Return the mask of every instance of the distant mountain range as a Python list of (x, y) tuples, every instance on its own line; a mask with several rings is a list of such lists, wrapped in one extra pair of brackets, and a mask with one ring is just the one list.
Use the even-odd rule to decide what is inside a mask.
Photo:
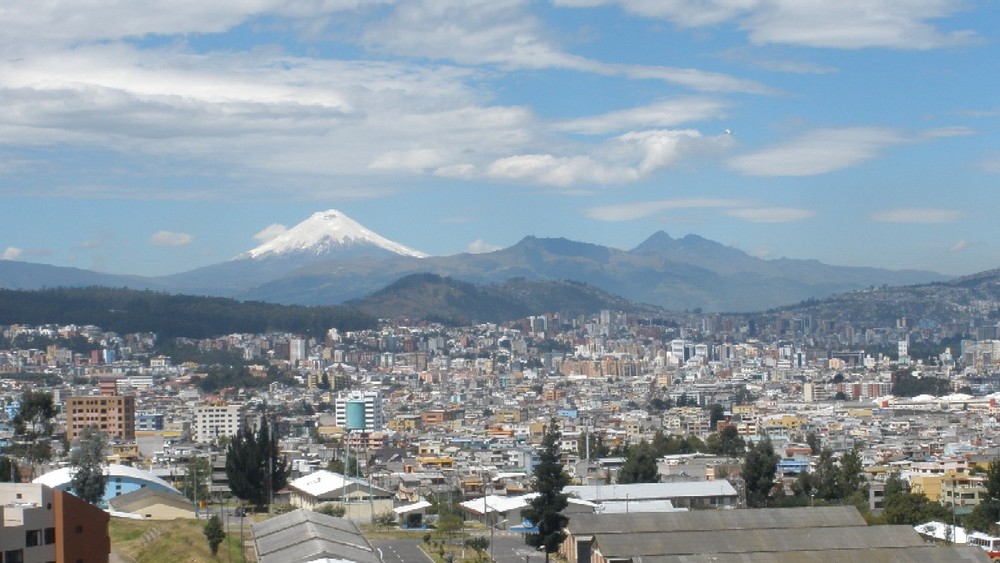
[[(607, 304), (617, 297), (674, 311), (690, 310), (743, 312), (758, 311), (871, 287), (908, 285), (947, 281), (947, 277), (933, 272), (833, 266), (811, 260), (759, 259), (733, 248), (691, 234), (675, 240), (661, 230), (630, 251), (559, 238), (526, 237), (511, 247), (487, 253), (432, 257), (379, 236), (334, 209), (316, 214), (268, 242), (226, 262), (168, 276), (153, 278), (108, 275), (82, 270), (0, 260), (0, 287), (19, 289), (97, 285), (216, 296), (296, 305), (325, 305), (349, 302), (383, 313), (392, 312), (389, 303), (395, 301), (401, 312), (409, 299), (372, 294), (406, 277), (432, 273), (436, 278), (412, 278), (392, 292), (423, 285), (423, 292), (438, 291), (442, 298), (447, 294), (442, 284), (463, 289), (469, 307), (519, 294), (517, 307), (527, 307), (536, 313), (568, 306), (558, 295)], [(483, 286), (474, 289), (459, 283)]]

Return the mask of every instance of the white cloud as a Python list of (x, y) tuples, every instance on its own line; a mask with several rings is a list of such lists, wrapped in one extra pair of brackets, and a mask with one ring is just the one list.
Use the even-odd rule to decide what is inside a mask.
[(4, 260), (17, 260), (23, 255), (23, 250), (19, 248), (15, 247), (7, 247), (0, 258)]
[(746, 32), (753, 43), (762, 44), (773, 43), (825, 48), (856, 49), (876, 47), (898, 49), (929, 49), (964, 44), (977, 39), (972, 31), (945, 32), (933, 23), (946, 18), (966, 7), (962, 0), (844, 0), (833, 2), (826, 0), (556, 0), (557, 5), (585, 7), (600, 5), (620, 5), (624, 10), (643, 17), (663, 19), (682, 27), (706, 27), (735, 22)]
[(526, 181), (564, 187), (579, 184), (616, 184), (632, 182), (648, 176), (661, 169), (674, 165), (685, 156), (717, 150), (718, 141), (710, 139), (703, 139), (696, 130), (653, 130), (626, 133), (608, 141), (582, 155), (525, 154), (500, 158), (489, 164), (485, 171), (486, 178)]
[(651, 201), (645, 201), (623, 204), (594, 207), (586, 210), (585, 215), (591, 218), (604, 221), (627, 221), (647, 217), (668, 211), (680, 209), (719, 208), (729, 208), (747, 206), (748, 202), (736, 199), (714, 198), (680, 198)]
[(466, 251), (473, 254), (487, 253), (499, 250), (503, 248), (502, 246), (491, 244), (481, 239), (477, 239), (468, 245)]
[(729, 159), (728, 164), (733, 168), (745, 174), (755, 176), (805, 176), (823, 174), (854, 166), (877, 157), (885, 149), (906, 142), (906, 138), (895, 130), (872, 127), (856, 127), (852, 128), (815, 130), (799, 137), (770, 148), (752, 152)]
[(262, 230), (255, 234), (253, 238), (262, 244), (269, 242), (288, 231), (288, 227), (285, 225), (275, 223), (268, 226)]
[(645, 106), (610, 112), (605, 114), (567, 120), (555, 125), (556, 130), (592, 134), (600, 134), (619, 131), (675, 126), (691, 122), (721, 118), (728, 104), (722, 101), (703, 98), (683, 98), (685, 99), (666, 100)]
[(363, 35), (364, 43), (372, 49), (397, 55), (454, 61), (466, 65), (489, 63), (505, 68), (524, 69), (566, 69), (611, 76), (623, 76), (633, 79), (653, 79), (677, 84), (700, 91), (727, 92), (770, 93), (770, 89), (754, 81), (697, 69), (605, 63), (567, 53), (550, 39), (553, 35), (528, 9), (530, 4), (522, 0), (420, 0), (398, 4), (388, 18), (368, 28)]
[(726, 211), (727, 215), (745, 220), (754, 223), (784, 223), (800, 221), (807, 219), (815, 215), (813, 211), (804, 209), (781, 207), (759, 207), (755, 208), (748, 208), (734, 209)]
[(962, 239), (953, 244), (949, 249), (949, 253), (959, 253), (964, 251), (974, 246), (978, 246), (978, 243), (974, 243), (963, 239)]
[(961, 218), (963, 214), (961, 210), (934, 208), (899, 208), (873, 213), (872, 218), (877, 221), (892, 223), (927, 224), (938, 224), (955, 222)]
[(79, 0), (72, 2), (11, 3), (4, 6), (5, 35), (13, 41), (20, 43), (54, 43), (77, 44), (84, 41), (138, 38), (154, 35), (163, 36), (214, 33), (222, 32), (255, 18), (268, 15), (295, 20), (308, 19), (314, 21), (336, 12), (353, 9), (364, 4), (378, 4), (383, 2), (366, 0), (216, 0), (212, 2), (159, 0), (110, 1), (102, 0)]
[(189, 234), (176, 232), (166, 231), (161, 230), (153, 234), (149, 242), (155, 246), (174, 247), (190, 245), (193, 241), (193, 236)]

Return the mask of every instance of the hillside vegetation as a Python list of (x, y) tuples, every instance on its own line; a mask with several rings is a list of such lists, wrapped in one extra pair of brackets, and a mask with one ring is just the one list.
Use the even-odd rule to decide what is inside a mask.
[(202, 338), (233, 333), (259, 333), (278, 331), (320, 336), (333, 327), (343, 330), (359, 330), (375, 327), (375, 319), (358, 311), (336, 306), (291, 306), (257, 302), (243, 302), (226, 298), (204, 297), (125, 289), (91, 287), (87, 288), (63, 288), (28, 291), (18, 290), (0, 290), (0, 325), (18, 324), (39, 325), (52, 323), (61, 324), (96, 325), (105, 330), (121, 333), (154, 332), (165, 338), (178, 337)]

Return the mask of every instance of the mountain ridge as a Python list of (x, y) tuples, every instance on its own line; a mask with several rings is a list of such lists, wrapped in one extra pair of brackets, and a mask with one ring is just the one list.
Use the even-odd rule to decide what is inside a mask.
[(507, 248), (479, 254), (464, 253), (447, 256), (428, 256), (370, 231), (337, 210), (319, 212), (271, 240), (229, 261), (157, 278), (114, 276), (34, 265), (33, 274), (17, 275), (15, 263), (0, 261), (0, 286), (27, 289), (58, 286), (102, 285), (199, 294), (294, 305), (333, 305), (364, 297), (409, 275), (427, 273), (458, 281), (489, 286), (517, 278), (538, 282), (574, 281), (640, 303), (677, 311), (698, 309), (716, 312), (758, 311), (872, 286), (897, 286), (948, 280), (947, 276), (931, 272), (826, 265), (816, 260), (779, 259), (765, 260), (691, 233), (678, 240), (659, 230), (630, 251), (559, 237), (546, 238), (529, 235)]

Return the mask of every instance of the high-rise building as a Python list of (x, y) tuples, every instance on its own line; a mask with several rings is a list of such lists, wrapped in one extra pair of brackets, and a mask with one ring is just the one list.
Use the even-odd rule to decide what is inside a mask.
[(307, 358), (307, 353), (306, 340), (299, 338), (293, 338), (289, 340), (289, 363), (294, 366), (301, 362), (305, 361)]
[(67, 397), (65, 401), (66, 423), (66, 437), (71, 442), (76, 439), (85, 428), (93, 426), (112, 437), (125, 441), (135, 441), (135, 399), (133, 395), (118, 394), (113, 380), (108, 384), (102, 383), (102, 395)]
[(193, 432), (195, 441), (205, 443), (212, 442), (223, 436), (234, 436), (244, 424), (245, 417), (244, 404), (204, 404), (193, 408), (194, 419)]
[(336, 425), (349, 431), (373, 432), (383, 430), (385, 426), (385, 421), (383, 399), (379, 391), (353, 391), (349, 393), (338, 394), (335, 403), (335, 411)]

